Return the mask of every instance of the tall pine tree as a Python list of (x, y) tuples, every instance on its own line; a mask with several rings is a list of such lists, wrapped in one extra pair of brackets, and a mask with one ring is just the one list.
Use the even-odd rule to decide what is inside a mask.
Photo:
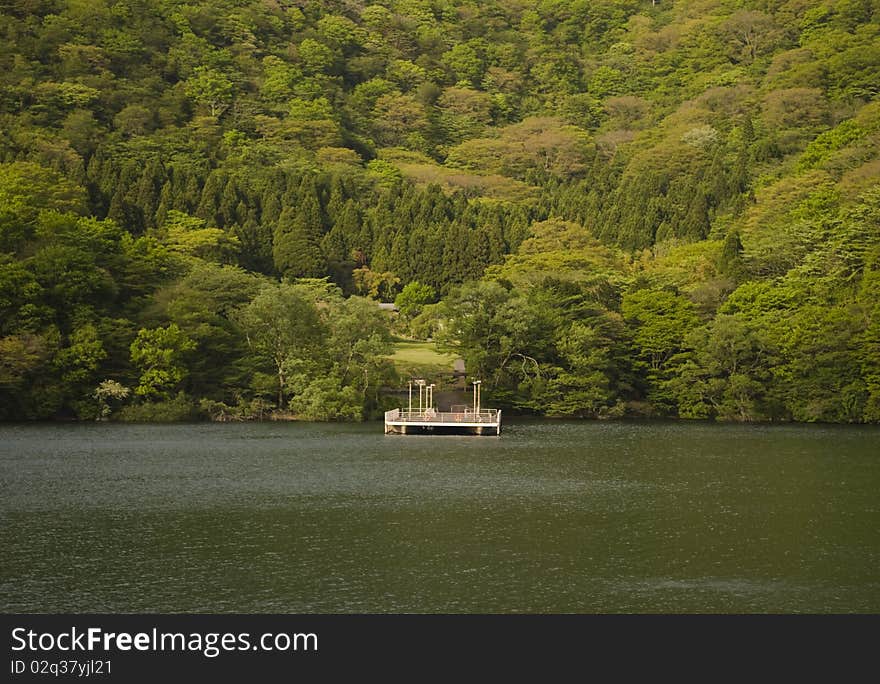
[(314, 184), (307, 179), (303, 179), (297, 194), (298, 203), (296, 207), (286, 206), (279, 218), (274, 232), (273, 259), (276, 270), (280, 275), (291, 278), (306, 277), (321, 277), (326, 274), (327, 263), (320, 245), (322, 237), (322, 219), (320, 206)]

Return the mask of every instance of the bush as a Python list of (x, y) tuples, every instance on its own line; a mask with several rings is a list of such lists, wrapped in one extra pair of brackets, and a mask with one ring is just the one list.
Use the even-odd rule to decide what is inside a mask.
[(290, 407), (301, 419), (319, 421), (363, 421), (363, 409), (361, 400), (356, 389), (352, 387), (342, 387), (337, 379), (332, 376), (313, 380), (305, 389), (290, 402)]
[(220, 422), (262, 420), (270, 415), (274, 405), (258, 397), (250, 400), (240, 399), (236, 405), (228, 405), (223, 402), (202, 398), (199, 402), (199, 415), (213, 421)]
[(159, 423), (191, 421), (197, 418), (196, 408), (190, 398), (181, 392), (174, 398), (166, 401), (148, 402), (125, 407), (118, 413), (118, 420), (125, 422), (155, 422)]

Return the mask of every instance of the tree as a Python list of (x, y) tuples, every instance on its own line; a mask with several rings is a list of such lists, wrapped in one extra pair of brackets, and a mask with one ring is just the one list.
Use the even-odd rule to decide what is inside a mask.
[(93, 396), (98, 402), (98, 415), (100, 420), (107, 420), (113, 411), (112, 405), (121, 403), (129, 396), (130, 392), (129, 388), (112, 379), (108, 379), (101, 382), (95, 389)]
[(194, 69), (194, 74), (186, 81), (186, 92), (193, 101), (208, 108), (211, 117), (219, 117), (228, 109), (232, 101), (234, 87), (232, 81), (222, 72), (207, 66), (199, 66)]
[(265, 285), (249, 304), (233, 317), (244, 332), (249, 347), (258, 357), (273, 367), (277, 378), (277, 405), (279, 409), (284, 408), (288, 377), (293, 373), (313, 363), (324, 335), (324, 330), (317, 310), (313, 302), (308, 300), (300, 287), (287, 283)]
[(290, 407), (299, 416), (307, 420), (320, 421), (359, 421), (363, 419), (362, 401), (355, 388), (341, 384), (339, 379), (331, 375), (313, 379), (300, 389), (291, 401)]
[(470, 88), (451, 87), (444, 90), (437, 102), (439, 114), (439, 122), (448, 142), (457, 143), (465, 139), (475, 137), (482, 133), (491, 120), (491, 98), (486, 94)]
[(44, 341), (40, 336), (27, 334), (3, 337), (0, 342), (0, 387), (5, 388), (17, 387), (23, 384), (27, 373), (36, 368), (46, 357), (46, 346)]
[(333, 227), (322, 239), (322, 249), (329, 262), (342, 263), (350, 259), (352, 248), (356, 243), (361, 230), (361, 218), (355, 201), (347, 200), (335, 220)]
[(771, 38), (774, 28), (773, 18), (761, 12), (748, 10), (739, 10), (730, 17), (723, 25), (723, 29), (740, 51), (739, 54), (750, 62), (754, 61), (759, 53), (764, 50), (766, 45), (772, 45)]
[(240, 240), (234, 235), (230, 235), (220, 228), (207, 228), (205, 220), (190, 216), (172, 209), (168, 214), (164, 223), (162, 230), (166, 237), (163, 241), (172, 252), (188, 257), (195, 257), (205, 260), (221, 262), (229, 262), (238, 251), (240, 246)]
[(84, 189), (57, 172), (31, 162), (16, 162), (8, 164), (0, 164), (0, 248), (4, 251), (16, 251), (25, 240), (31, 238), (40, 212), (44, 210), (52, 210), (62, 213), (68, 212), (81, 213), (85, 211), (85, 194)]
[(414, 140), (414, 136), (423, 135), (427, 132), (429, 121), (423, 105), (411, 95), (397, 94), (381, 95), (376, 102), (371, 118), (373, 122), (372, 131), (373, 136), (377, 143), (384, 146), (407, 145), (407, 140)]
[(577, 321), (559, 331), (558, 345), (561, 367), (551, 380), (546, 403), (546, 411), (552, 415), (594, 417), (607, 415), (619, 400), (619, 393), (623, 388), (616, 386), (619, 373), (619, 360), (615, 358), (616, 338), (622, 337), (624, 327), (619, 317), (613, 314), (605, 313), (583, 322)]
[(378, 387), (390, 380), (393, 373), (393, 366), (388, 357), (393, 353), (393, 348), (387, 315), (377, 307), (374, 301), (358, 297), (351, 297), (345, 300), (339, 299), (330, 304), (328, 318), (329, 335), (326, 350), (331, 366), (331, 376), (337, 379), (339, 386), (354, 388), (358, 408), (361, 413), (369, 399), (375, 407), (379, 404)]
[(327, 262), (320, 245), (323, 229), (323, 217), (316, 186), (312, 178), (304, 177), (295, 191), (291, 188), (285, 195), (285, 201), (288, 205), (281, 213), (274, 232), (273, 249), (273, 259), (277, 271), (282, 275), (289, 278), (308, 277), (321, 277), (326, 274)]
[(140, 329), (135, 340), (131, 344), (131, 362), (141, 370), (139, 383), (135, 390), (136, 394), (146, 398), (170, 399), (173, 392), (180, 388), (188, 373), (187, 365), (188, 355), (196, 349), (196, 344), (173, 322), (169, 326), (150, 329)]
[(329, 71), (333, 65), (336, 59), (336, 55), (333, 49), (323, 43), (309, 37), (302, 41), (298, 47), (298, 54), (301, 62), (306, 73), (314, 74)]
[(376, 299), (387, 300), (392, 298), (396, 285), (400, 283), (400, 279), (392, 271), (373, 271), (365, 265), (354, 270), (352, 274), (356, 290), (361, 294)]
[(691, 304), (684, 298), (666, 290), (653, 290), (643, 289), (625, 295), (621, 307), (625, 320), (634, 329), (633, 340), (639, 353), (649, 364), (651, 369), (655, 371), (663, 369), (673, 356), (682, 350), (686, 334), (698, 324), (698, 320)]
[(441, 57), (443, 64), (451, 70), (457, 80), (475, 84), (479, 83), (485, 66), (482, 58), (474, 45), (461, 43), (454, 46)]
[(273, 260), (277, 271), (284, 276), (290, 278), (323, 276), (326, 271), (326, 262), (320, 246), (320, 227), (309, 221), (307, 213), (300, 211), (295, 213), (290, 209), (284, 209), (275, 230), (273, 245)]
[(247, 365), (243, 360), (248, 349), (243, 334), (233, 321), (235, 314), (250, 302), (259, 291), (262, 283), (256, 276), (237, 267), (196, 261), (187, 275), (157, 292), (155, 300), (165, 303), (164, 315), (183, 330), (197, 345), (200, 352), (189, 361), (189, 386), (194, 394), (226, 400), (232, 398), (247, 381)]
[(540, 363), (553, 349), (552, 336), (557, 324), (553, 319), (553, 312), (535, 302), (530, 301), (518, 293), (510, 292), (497, 282), (480, 282), (463, 285), (451, 293), (444, 302), (445, 324), (437, 338), (441, 347), (460, 355), (475, 377), (485, 378), (489, 391), (520, 385), (527, 386), (536, 380), (543, 381), (543, 372)]
[(400, 313), (405, 319), (410, 320), (420, 314), (423, 307), (435, 300), (436, 294), (433, 288), (428, 285), (421, 284), (417, 280), (407, 284), (396, 297), (394, 302)]
[(90, 384), (101, 363), (107, 356), (96, 327), (89, 323), (76, 327), (69, 337), (67, 346), (58, 351), (54, 360), (54, 364), (66, 386), (75, 390), (81, 385)]
[(742, 258), (743, 246), (739, 235), (735, 230), (726, 235), (719, 258), (719, 270), (726, 275), (735, 281), (741, 278), (743, 274), (743, 267)]
[(280, 104), (291, 99), (294, 93), (294, 86), (302, 77), (302, 72), (272, 54), (263, 58), (262, 62), (264, 74), (260, 90), (261, 97), (269, 102)]
[(48, 328), (41, 334), (24, 333), (0, 338), (0, 416), (7, 419), (44, 418), (52, 416), (62, 405), (61, 388), (57, 379), (52, 376), (50, 362), (58, 347), (60, 335), (56, 329)]
[(130, 104), (121, 110), (113, 119), (115, 128), (127, 136), (136, 136), (145, 134), (153, 127), (154, 119), (154, 114), (146, 107), (136, 104)]
[(763, 334), (743, 316), (719, 314), (708, 326), (689, 332), (687, 346), (694, 351), (686, 355), (675, 376), (666, 382), (677, 402), (679, 415), (688, 418), (719, 418), (744, 422), (772, 417), (771, 409), (765, 403), (774, 351)]
[(667, 388), (667, 382), (676, 372), (675, 368), (682, 358), (677, 355), (686, 349), (686, 337), (699, 323), (692, 304), (682, 296), (666, 290), (643, 289), (625, 294), (621, 304), (621, 311), (631, 332), (634, 352), (643, 366), (645, 378), (648, 384), (647, 395), (649, 401), (662, 411), (674, 409), (674, 400)]
[(36, 231), (37, 247), (27, 261), (27, 265), (44, 291), (47, 303), (57, 308), (63, 317), (71, 316), (75, 306), (93, 304), (98, 301), (113, 301), (118, 293), (118, 288), (112, 272), (119, 263), (116, 256), (121, 240), (120, 230), (112, 220), (100, 221), (51, 212), (44, 212), (40, 217)]

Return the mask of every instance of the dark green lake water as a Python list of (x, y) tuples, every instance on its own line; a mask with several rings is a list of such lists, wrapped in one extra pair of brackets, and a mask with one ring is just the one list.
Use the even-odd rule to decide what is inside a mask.
[(662, 423), (525, 421), (506, 425), (502, 437), (384, 436), (381, 424), (349, 425), (275, 424), (139, 426), (135, 425), (0, 425), (0, 610), (10, 612), (880, 612), (880, 428), (810, 426), (728, 426), (693, 423)]

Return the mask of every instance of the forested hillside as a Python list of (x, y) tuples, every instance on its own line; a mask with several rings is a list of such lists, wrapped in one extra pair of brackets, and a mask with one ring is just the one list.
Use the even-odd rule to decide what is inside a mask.
[(274, 410), (310, 419), (361, 419), (381, 408), (380, 388), (400, 382), (390, 362), (392, 325), (374, 300), (399, 300), (396, 332), (435, 340), (462, 355), (492, 404), (554, 415), (595, 416), (651, 415), (734, 420), (877, 422), (880, 409), (880, 1), (416, 0), (297, 2), (285, 0), (1, 0), (0, 25), (0, 418), (113, 417), (135, 420), (212, 416), (261, 417)]

